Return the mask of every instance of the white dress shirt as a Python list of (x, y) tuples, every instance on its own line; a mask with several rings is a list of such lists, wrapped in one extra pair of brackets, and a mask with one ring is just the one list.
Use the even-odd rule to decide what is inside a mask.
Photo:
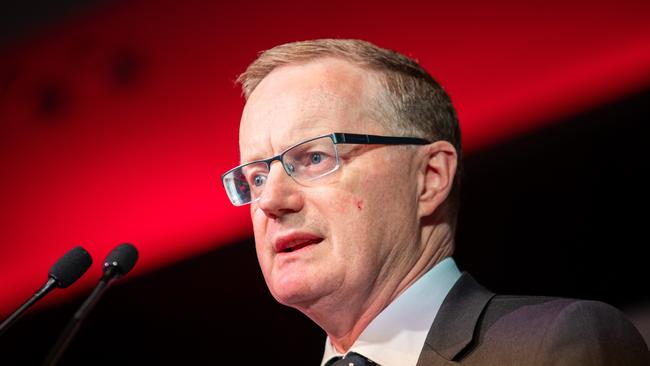
[[(429, 330), (440, 307), (448, 293), (461, 275), (453, 259), (450, 256), (437, 264), (402, 293), (377, 316), (370, 323), (348, 351), (358, 353), (382, 366), (415, 366), (427, 336)], [(332, 357), (344, 355), (336, 351), (328, 336), (326, 340), (324, 354), (321, 365), (325, 364)]]

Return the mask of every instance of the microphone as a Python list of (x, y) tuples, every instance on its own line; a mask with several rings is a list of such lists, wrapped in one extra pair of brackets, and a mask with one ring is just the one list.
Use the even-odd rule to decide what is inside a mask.
[(65, 288), (69, 286), (81, 277), (88, 269), (92, 263), (92, 259), (88, 252), (79, 245), (62, 256), (49, 270), (47, 282), (26, 302), (22, 305), (0, 325), (0, 336), (30, 307), (50, 292), (56, 288)]
[(59, 339), (50, 351), (43, 365), (56, 365), (65, 350), (77, 332), (83, 320), (96, 304), (112, 282), (118, 278), (127, 274), (134, 266), (138, 258), (138, 251), (131, 243), (124, 243), (119, 245), (109, 253), (104, 262), (104, 273), (97, 285), (69, 322)]

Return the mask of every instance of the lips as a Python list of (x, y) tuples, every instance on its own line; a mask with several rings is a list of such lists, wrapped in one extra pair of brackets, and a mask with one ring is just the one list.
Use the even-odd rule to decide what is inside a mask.
[(323, 238), (313, 234), (307, 233), (292, 233), (292, 234), (281, 236), (276, 239), (274, 245), (276, 253), (288, 253), (293, 252), (299, 250), (308, 246), (317, 244), (323, 241)]

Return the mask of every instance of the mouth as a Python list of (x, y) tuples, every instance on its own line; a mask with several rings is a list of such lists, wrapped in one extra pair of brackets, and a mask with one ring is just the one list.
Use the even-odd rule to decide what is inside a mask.
[(287, 247), (280, 252), (282, 253), (288, 253), (296, 251), (306, 247), (310, 245), (318, 244), (323, 240), (321, 239), (319, 240), (315, 240), (301, 241), (291, 245), (291, 246)]
[(318, 244), (324, 240), (322, 237), (318, 237), (310, 234), (299, 234), (282, 237), (277, 240), (275, 247), (277, 253), (290, 253), (295, 252), (310, 246)]

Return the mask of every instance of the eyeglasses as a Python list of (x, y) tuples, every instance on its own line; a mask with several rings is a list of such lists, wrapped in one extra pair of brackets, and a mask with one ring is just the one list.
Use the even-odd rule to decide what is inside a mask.
[(372, 144), (395, 145), (425, 145), (431, 143), (424, 139), (412, 137), (395, 137), (344, 133), (331, 133), (306, 140), (290, 147), (274, 157), (247, 163), (230, 170), (222, 175), (222, 182), (233, 205), (240, 206), (257, 201), (261, 197), (273, 161), (280, 161), (286, 173), (297, 182), (308, 182), (325, 176), (337, 170), (340, 165), (337, 144)]

